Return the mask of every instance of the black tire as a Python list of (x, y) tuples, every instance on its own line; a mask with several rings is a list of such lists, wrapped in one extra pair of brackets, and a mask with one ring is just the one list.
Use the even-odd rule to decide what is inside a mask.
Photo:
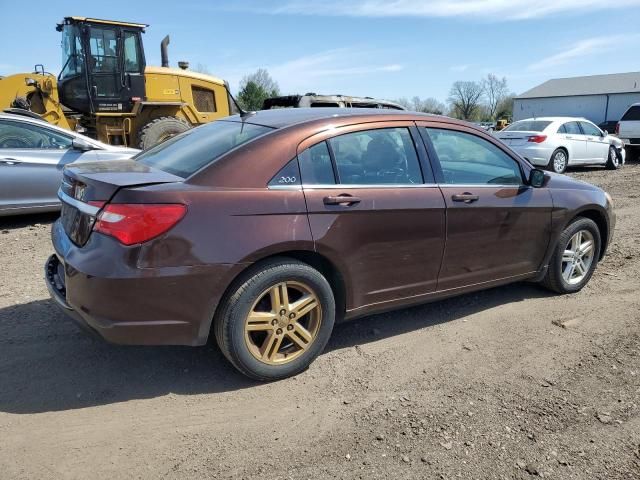
[(139, 129), (137, 137), (138, 141), (138, 147), (143, 150), (150, 148), (173, 136), (184, 132), (190, 129), (191, 125), (186, 121), (180, 118), (167, 116), (154, 119)]
[(614, 146), (610, 146), (606, 165), (606, 169), (611, 170), (617, 170), (621, 165), (621, 159), (618, 153), (616, 148)]
[[(561, 148), (557, 148), (553, 153), (549, 162), (548, 167), (547, 165), (548, 170), (561, 174), (565, 172), (567, 168), (569, 160), (568, 152)], [(561, 159), (563, 156), (564, 160), (561, 167), (556, 163), (556, 158)]]
[[(596, 267), (599, 260), (601, 245), (601, 236), (598, 227), (594, 221), (590, 219), (582, 217), (577, 217), (574, 221), (569, 224), (562, 233), (559, 238), (549, 264), (547, 272), (541, 283), (544, 287), (561, 294), (574, 293), (580, 291), (589, 281)], [(580, 282), (573, 284), (568, 283), (563, 276), (562, 264), (563, 255), (574, 235), (580, 231), (586, 231), (590, 233), (593, 238), (593, 258), (586, 273)]]
[[(222, 352), (232, 365), (245, 375), (251, 378), (262, 381), (273, 381), (296, 375), (307, 368), (323, 350), (332, 332), (335, 319), (335, 301), (331, 287), (323, 275), (307, 264), (285, 257), (274, 259), (250, 269), (234, 283), (220, 305), (214, 319), (214, 331), (217, 342)], [(285, 281), (292, 282), (302, 282), (311, 288), (319, 301), (322, 313), (319, 327), (314, 339), (307, 349), (298, 356), (286, 363), (275, 365), (264, 363), (256, 358), (251, 352), (245, 340), (245, 324), (247, 317), (255, 302), (270, 287)]]

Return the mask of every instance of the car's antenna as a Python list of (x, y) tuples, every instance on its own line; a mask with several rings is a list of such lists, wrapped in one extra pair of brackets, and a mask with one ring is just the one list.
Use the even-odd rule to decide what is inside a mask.
[(229, 87), (228, 82), (225, 81), (224, 84), (226, 90), (229, 96), (233, 102), (240, 115), (241, 119), (252, 115), (256, 113), (255, 112), (247, 111), (244, 110), (239, 104), (235, 98), (232, 94)]

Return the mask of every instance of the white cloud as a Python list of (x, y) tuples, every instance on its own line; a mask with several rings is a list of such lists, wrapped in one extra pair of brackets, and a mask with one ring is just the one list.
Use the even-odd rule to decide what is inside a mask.
[[(262, 4), (253, 4), (251, 11), (263, 13), (282, 14), (370, 17), (480, 17), (501, 21), (538, 18), (560, 13), (583, 13), (596, 10), (610, 9), (611, 5), (601, 0), (539, 0), (535, 2), (528, 0), (434, 0), (430, 1), (418, 0), (356, 0), (348, 2), (341, 0), (316, 0), (312, 2), (300, 0), (291, 0), (282, 6), (265, 8)], [(616, 9), (635, 6), (640, 6), (640, 0), (618, 0), (615, 4)]]
[(391, 74), (403, 70), (403, 65), (395, 63), (372, 62), (376, 57), (380, 56), (380, 52), (369, 49), (361, 49), (354, 47), (344, 47), (306, 55), (280, 63), (269, 63), (254, 65), (235, 66), (223, 75), (236, 86), (243, 75), (250, 73), (260, 68), (266, 68), (273, 79), (277, 81), (284, 93), (295, 93), (318, 90), (320, 86), (325, 85), (329, 88), (335, 83), (339, 85), (344, 80), (371, 74)]
[(577, 42), (560, 52), (546, 57), (530, 65), (526, 68), (531, 71), (541, 71), (569, 63), (574, 60), (608, 52), (621, 47), (640, 40), (640, 34), (633, 34), (629, 35), (621, 35), (603, 36), (586, 39)]

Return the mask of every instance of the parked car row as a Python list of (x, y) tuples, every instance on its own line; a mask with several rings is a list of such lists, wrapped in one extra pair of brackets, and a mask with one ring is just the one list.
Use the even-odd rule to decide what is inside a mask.
[[(538, 282), (558, 293), (574, 293), (585, 287), (608, 246), (616, 222), (609, 194), (594, 186), (536, 168), (491, 134), (470, 124), (445, 117), (380, 109), (274, 109), (230, 117), (188, 131), (140, 154), (135, 160), (84, 162), (66, 166), (59, 195), (63, 202), (62, 214), (51, 230), (54, 252), (45, 265), (46, 283), (53, 298), (70, 317), (114, 343), (202, 345), (213, 335), (227, 359), (241, 372), (258, 380), (276, 380), (303, 371), (324, 349), (337, 319), (351, 318), (523, 280)], [(548, 126), (526, 125), (526, 131), (542, 136)]]
[(583, 118), (563, 117), (540, 117), (517, 121), (495, 135), (495, 136), (528, 160), (534, 165), (549, 169), (557, 173), (564, 173), (569, 166), (602, 165), (609, 169), (615, 170), (625, 163), (626, 154), (623, 141), (601, 129), (591, 122)]

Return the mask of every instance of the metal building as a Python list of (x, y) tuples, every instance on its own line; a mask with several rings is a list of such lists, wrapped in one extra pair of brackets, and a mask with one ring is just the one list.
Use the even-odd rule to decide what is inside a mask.
[(526, 118), (546, 116), (569, 116), (584, 117), (597, 124), (607, 121), (618, 121), (629, 106), (633, 103), (640, 102), (640, 72), (599, 75), (567, 78), (552, 79), (516, 97), (514, 101), (513, 120), (518, 120)]

